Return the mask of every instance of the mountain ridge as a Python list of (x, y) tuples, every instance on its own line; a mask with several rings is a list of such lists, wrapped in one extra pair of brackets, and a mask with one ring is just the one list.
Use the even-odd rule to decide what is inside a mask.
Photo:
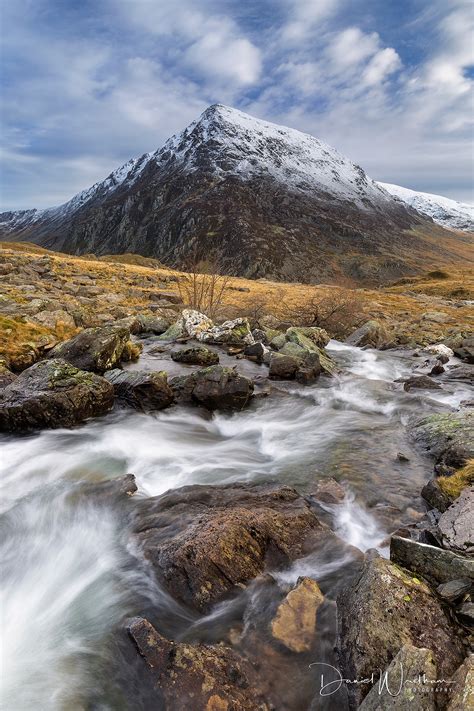
[(416, 263), (425, 251), (440, 259), (458, 259), (458, 247), (453, 237), (392, 195), (365, 174), (364, 170), (318, 139), (298, 131), (261, 120), (220, 104), (213, 105), (181, 132), (170, 138), (160, 149), (131, 160), (57, 208), (0, 215), (0, 239), (28, 240), (49, 248), (77, 254), (91, 252), (96, 254), (134, 252), (167, 261), (173, 266), (186, 266), (191, 254), (203, 259), (212, 256), (237, 275), (306, 281), (350, 279), (360, 283), (381, 281), (416, 271)]

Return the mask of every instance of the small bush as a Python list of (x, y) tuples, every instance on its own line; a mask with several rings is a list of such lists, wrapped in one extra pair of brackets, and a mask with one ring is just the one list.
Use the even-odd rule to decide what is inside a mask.
[(440, 488), (449, 498), (454, 499), (458, 498), (464, 488), (474, 483), (474, 459), (470, 459), (464, 467), (458, 470), (452, 476), (443, 476), (438, 478), (437, 481)]
[(428, 272), (426, 276), (432, 279), (449, 279), (451, 275), (447, 272), (443, 270), (437, 269), (439, 270), (435, 270)]

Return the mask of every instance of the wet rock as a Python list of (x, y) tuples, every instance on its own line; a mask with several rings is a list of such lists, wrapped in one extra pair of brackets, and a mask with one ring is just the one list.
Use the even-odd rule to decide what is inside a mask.
[[(463, 659), (463, 649), (455, 628), (438, 600), (425, 583), (382, 557), (365, 562), (359, 578), (345, 589), (338, 599), (341, 671), (345, 679), (366, 679), (379, 669), (385, 669), (402, 647), (408, 644), (431, 650), (441, 678), (448, 678), (457, 668)], [(356, 709), (370, 688), (362, 684), (358, 686), (349, 685), (348, 691), (351, 707)]]
[(382, 683), (385, 677), (388, 683), (384, 687), (379, 678), (359, 707), (359, 711), (413, 711), (414, 707), (418, 711), (433, 711), (437, 709), (435, 695), (437, 673), (436, 666), (431, 649), (419, 648), (411, 644), (403, 646), (381, 676)]
[(114, 391), (119, 404), (141, 411), (157, 411), (167, 407), (174, 402), (173, 392), (167, 382), (166, 372), (134, 371), (123, 371), (119, 369), (115, 369), (104, 374), (105, 379), (113, 385)]
[(103, 414), (112, 408), (114, 400), (114, 391), (112, 385), (98, 375), (79, 370), (70, 364), (60, 359), (55, 359), (39, 362), (24, 371), (0, 393), (0, 431), (18, 431), (42, 428), (70, 427), (90, 417)]
[(447, 711), (469, 711), (473, 708), (474, 673), (474, 655), (470, 654), (452, 677), (450, 687), (450, 694), (449, 703), (447, 707)]
[(409, 539), (392, 535), (390, 543), (390, 557), (392, 561), (437, 584), (449, 582), (454, 578), (474, 579), (474, 561), (448, 550)]
[(273, 379), (288, 380), (295, 379), (299, 365), (299, 361), (295, 357), (278, 353), (274, 353), (271, 357), (269, 369), (269, 377)]
[(209, 343), (219, 344), (248, 345), (252, 344), (254, 341), (247, 318), (239, 318), (227, 321), (217, 326), (212, 326), (197, 336), (198, 340)]
[(474, 383), (474, 365), (470, 364), (461, 364), (457, 365), (450, 366), (446, 372), (446, 376), (445, 377), (449, 380), (453, 380), (466, 382), (471, 384)]
[(437, 363), (431, 368), (430, 373), (431, 376), (435, 376), (440, 375), (445, 372), (445, 369), (441, 363)]
[(302, 347), (311, 350), (313, 345), (319, 349), (322, 349), (329, 343), (330, 337), (324, 329), (317, 327), (289, 327), (286, 332), (286, 340), (301, 346)]
[(437, 509), (441, 512), (443, 512), (451, 505), (452, 501), (442, 490), (439, 485), (437, 479), (431, 479), (423, 488), (421, 492), (422, 497), (433, 507)]
[(321, 592), (317, 582), (308, 577), (304, 577), (299, 579), (295, 588), (290, 591), (278, 608), (275, 616), (271, 623), (272, 636), (290, 650), (297, 653), (309, 651), (314, 644), (316, 632), (316, 616), (317, 610), (324, 600), (324, 596)]
[(170, 323), (169, 319), (163, 317), (155, 316), (151, 316), (139, 315), (137, 320), (140, 328), (139, 333), (152, 333), (156, 335), (161, 335), (167, 331), (170, 327)]
[(468, 554), (474, 554), (474, 487), (467, 487), (462, 491), (460, 495), (442, 515), (439, 520), (438, 525), (442, 538), (442, 542), (443, 546), (457, 552)]
[(204, 611), (228, 593), (243, 586), (262, 572), (266, 565), (275, 567), (300, 556), (305, 551), (304, 544), (314, 536), (334, 536), (318, 520), (308, 504), (294, 489), (272, 485), (254, 485), (235, 484), (223, 486), (188, 486), (141, 502), (134, 528), (138, 539), (159, 580), (173, 596), (192, 607)]
[(257, 363), (263, 363), (265, 356), (269, 351), (262, 342), (256, 342), (256, 343), (246, 346), (244, 350), (244, 354), (248, 359), (253, 361)]
[(411, 460), (403, 453), (398, 451), (397, 456), (398, 461), (403, 462), (408, 462)]
[(122, 326), (106, 326), (102, 327), (86, 329), (71, 339), (60, 344), (53, 349), (51, 356), (55, 358), (62, 358), (78, 368), (85, 370), (101, 373), (113, 368), (119, 363), (130, 339), (130, 330)]
[(199, 339), (202, 334), (212, 328), (214, 325), (211, 319), (198, 311), (191, 309), (185, 309), (182, 313), (182, 329), (190, 337)]
[(346, 493), (343, 487), (333, 478), (328, 478), (318, 481), (316, 489), (312, 496), (319, 501), (329, 504), (337, 504), (342, 502), (345, 498)]
[(458, 412), (439, 413), (411, 419), (408, 424), (409, 430), (413, 439), (435, 458), (437, 473), (448, 474), (459, 468), (464, 466), (469, 459), (474, 458), (474, 411), (466, 409)]
[(192, 398), (210, 410), (219, 409), (242, 409), (248, 405), (253, 394), (254, 386), (251, 380), (241, 375), (231, 368), (217, 365), (195, 372), (196, 381), (192, 391)]
[(462, 578), (460, 579), (450, 580), (450, 581), (442, 584), (437, 587), (437, 592), (439, 596), (448, 602), (452, 603), (455, 602), (473, 589), (473, 580), (469, 580), (468, 578)]
[(351, 334), (346, 341), (347, 344), (358, 347), (369, 346), (374, 348), (378, 348), (384, 344), (388, 339), (388, 334), (384, 325), (379, 321), (374, 319), (368, 321)]
[(170, 355), (173, 361), (190, 364), (209, 366), (219, 363), (219, 357), (217, 353), (203, 346), (190, 346), (177, 350), (171, 351)]
[(175, 711), (246, 711), (269, 711), (270, 707), (258, 690), (258, 681), (253, 666), (228, 647), (221, 645), (212, 646), (200, 644), (196, 645), (172, 642), (159, 634), (149, 621), (143, 618), (135, 618), (130, 620), (127, 627), (129, 634), (146, 663), (156, 688), (160, 690), (166, 707)]
[(409, 391), (413, 389), (439, 389), (442, 387), (427, 375), (423, 375), (421, 376), (413, 376), (407, 379), (404, 383), (404, 390)]

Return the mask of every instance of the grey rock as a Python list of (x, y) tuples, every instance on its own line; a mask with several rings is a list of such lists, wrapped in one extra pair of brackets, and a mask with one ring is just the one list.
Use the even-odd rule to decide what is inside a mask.
[(115, 369), (104, 374), (105, 379), (113, 385), (116, 397), (120, 404), (142, 411), (155, 411), (163, 409), (173, 403), (174, 399), (173, 392), (167, 382), (166, 372), (136, 371), (124, 371)]
[(346, 343), (350, 345), (359, 347), (368, 346), (377, 348), (383, 345), (388, 339), (387, 331), (381, 322), (374, 319), (368, 321), (356, 330), (347, 338)]
[(113, 368), (120, 362), (126, 346), (130, 338), (130, 332), (128, 328), (114, 325), (87, 329), (71, 339), (60, 344), (53, 349), (51, 356), (55, 358), (61, 358), (81, 369), (101, 373)]
[(465, 594), (470, 592), (473, 586), (473, 580), (466, 578), (456, 579), (442, 584), (437, 587), (437, 592), (442, 598), (448, 602), (455, 602)]
[(190, 346), (177, 350), (171, 351), (170, 355), (173, 361), (190, 364), (209, 366), (219, 363), (219, 355), (215, 352), (203, 346)]
[(442, 512), (446, 511), (452, 503), (451, 499), (441, 490), (436, 478), (429, 481), (422, 489), (421, 494), (424, 499), (432, 506)]
[(447, 711), (471, 711), (474, 707), (474, 701), (473, 697), (474, 691), (474, 655), (470, 654), (452, 677), (450, 687), (450, 694), (449, 703), (447, 707)]
[(436, 382), (426, 375), (420, 376), (413, 376), (408, 379), (404, 382), (404, 390), (408, 392), (413, 389), (441, 389), (441, 386)]
[(441, 533), (443, 546), (457, 552), (472, 554), (474, 553), (474, 487), (466, 487), (448, 509), (443, 513), (438, 522), (438, 526)]
[(397, 536), (392, 536), (390, 544), (390, 557), (392, 561), (435, 583), (445, 583), (455, 578), (474, 579), (474, 561), (448, 550)]
[(255, 386), (251, 380), (239, 374), (234, 369), (216, 365), (204, 369), (196, 371), (188, 376), (179, 376), (170, 379), (169, 383), (178, 402), (199, 404), (210, 410), (220, 409), (225, 410), (241, 410), (250, 403)]

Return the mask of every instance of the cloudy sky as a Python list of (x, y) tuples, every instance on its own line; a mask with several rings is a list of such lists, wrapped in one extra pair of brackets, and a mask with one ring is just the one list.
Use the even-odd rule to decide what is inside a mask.
[(101, 178), (129, 158), (157, 148), (172, 134), (182, 129), (212, 102), (225, 103), (262, 118), (306, 131), (329, 143), (364, 167), (373, 178), (472, 202), (472, 164), (473, 4), (464, 0), (1, 0), (2, 68), (2, 209), (57, 205)]

